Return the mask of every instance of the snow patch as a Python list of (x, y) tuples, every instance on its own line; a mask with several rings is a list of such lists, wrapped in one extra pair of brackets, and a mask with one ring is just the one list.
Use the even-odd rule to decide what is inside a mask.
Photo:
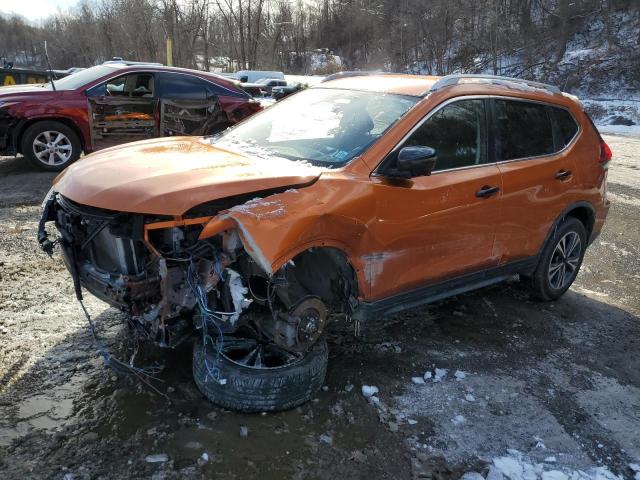
[(561, 468), (557, 466), (547, 470), (547, 466), (542, 463), (536, 463), (517, 451), (513, 451), (508, 455), (494, 458), (492, 462), (496, 471), (510, 480), (619, 480), (623, 480), (623, 476), (617, 476), (605, 467), (596, 467), (586, 470), (577, 470), (569, 468)]
[(377, 386), (362, 385), (362, 392), (363, 396), (368, 397), (366, 398), (371, 397), (380, 392)]

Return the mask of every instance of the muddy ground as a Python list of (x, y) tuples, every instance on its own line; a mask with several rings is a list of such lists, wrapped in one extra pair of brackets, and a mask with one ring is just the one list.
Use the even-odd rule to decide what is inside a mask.
[[(582, 272), (571, 290), (557, 303), (541, 304), (532, 301), (519, 283), (499, 285), (403, 314), (401, 324), (388, 330), (383, 342), (365, 345), (346, 342), (332, 345), (326, 386), (312, 402), (290, 412), (264, 415), (241, 415), (216, 408), (203, 399), (191, 379), (190, 350), (186, 347), (155, 358), (165, 362), (158, 394), (137, 382), (117, 377), (102, 367), (59, 256), (49, 260), (38, 248), (35, 237), (40, 203), (54, 175), (35, 171), (21, 159), (0, 159), (0, 478), (223, 478), (227, 479), (456, 478), (471, 470), (485, 475), (493, 458), (504, 456), (537, 464), (538, 470), (590, 469), (599, 465), (624, 478), (634, 478), (629, 465), (640, 461), (640, 140), (612, 135), (607, 140), (616, 155), (610, 174), (611, 211), (603, 233), (588, 252)], [(124, 334), (121, 314), (89, 296), (87, 303), (102, 337), (116, 352)], [(360, 392), (363, 384), (378, 386), (380, 404), (369, 402)], [(436, 369), (448, 369), (441, 382), (412, 380)], [(241, 427), (248, 427), (248, 436), (240, 436)]]

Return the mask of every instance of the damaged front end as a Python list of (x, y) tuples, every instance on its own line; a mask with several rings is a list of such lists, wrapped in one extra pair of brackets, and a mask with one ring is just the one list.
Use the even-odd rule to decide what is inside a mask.
[[(238, 230), (232, 224), (209, 238), (201, 239), (203, 229), (219, 212), (232, 206), (233, 199), (194, 213), (176, 217), (117, 212), (80, 205), (53, 191), (45, 201), (38, 237), (42, 248), (50, 254), (55, 243), (59, 243), (66, 264), (73, 278), (77, 296), (81, 299), (81, 287), (130, 316), (130, 323), (148, 339), (163, 347), (174, 347), (198, 331), (215, 338), (240, 337), (264, 344), (272, 344), (295, 355), (307, 352), (322, 334), (332, 314), (348, 312), (356, 281), (354, 273), (338, 252), (330, 249), (302, 252), (275, 272), (266, 272), (246, 250)], [(52, 243), (45, 229), (47, 222), (53, 222), (61, 236)], [(252, 363), (262, 365), (266, 360), (254, 356)]]

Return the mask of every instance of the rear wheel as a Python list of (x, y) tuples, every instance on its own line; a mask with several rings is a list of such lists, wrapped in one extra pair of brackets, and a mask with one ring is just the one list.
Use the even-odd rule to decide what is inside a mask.
[(81, 144), (77, 134), (68, 126), (60, 122), (51, 120), (38, 122), (30, 126), (24, 133), (21, 146), (23, 155), (34, 165), (42, 169), (50, 171), (61, 171), (80, 157), (81, 149)]
[(320, 388), (324, 381), (328, 360), (328, 349), (324, 337), (317, 341), (308, 352), (296, 354), (285, 350), (272, 343), (259, 342), (253, 339), (225, 336), (216, 349), (208, 341), (205, 346), (202, 341), (196, 341), (193, 352), (193, 373), (195, 382), (199, 389), (211, 402), (228, 409), (247, 412), (279, 411), (293, 408), (309, 400)]
[(569, 217), (556, 228), (554, 233), (545, 246), (540, 256), (538, 264), (534, 273), (530, 280), (534, 295), (541, 300), (548, 301), (557, 299), (565, 293), (569, 288), (575, 279), (581, 266), (586, 248), (587, 234), (584, 225), (577, 219)]

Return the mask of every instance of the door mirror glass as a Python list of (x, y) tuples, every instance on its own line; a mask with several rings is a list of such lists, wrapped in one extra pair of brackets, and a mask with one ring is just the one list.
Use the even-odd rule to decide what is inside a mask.
[(437, 158), (437, 153), (435, 149), (428, 146), (408, 146), (402, 148), (398, 154), (395, 167), (388, 172), (389, 176), (395, 176), (407, 178), (430, 175), (435, 167)]

